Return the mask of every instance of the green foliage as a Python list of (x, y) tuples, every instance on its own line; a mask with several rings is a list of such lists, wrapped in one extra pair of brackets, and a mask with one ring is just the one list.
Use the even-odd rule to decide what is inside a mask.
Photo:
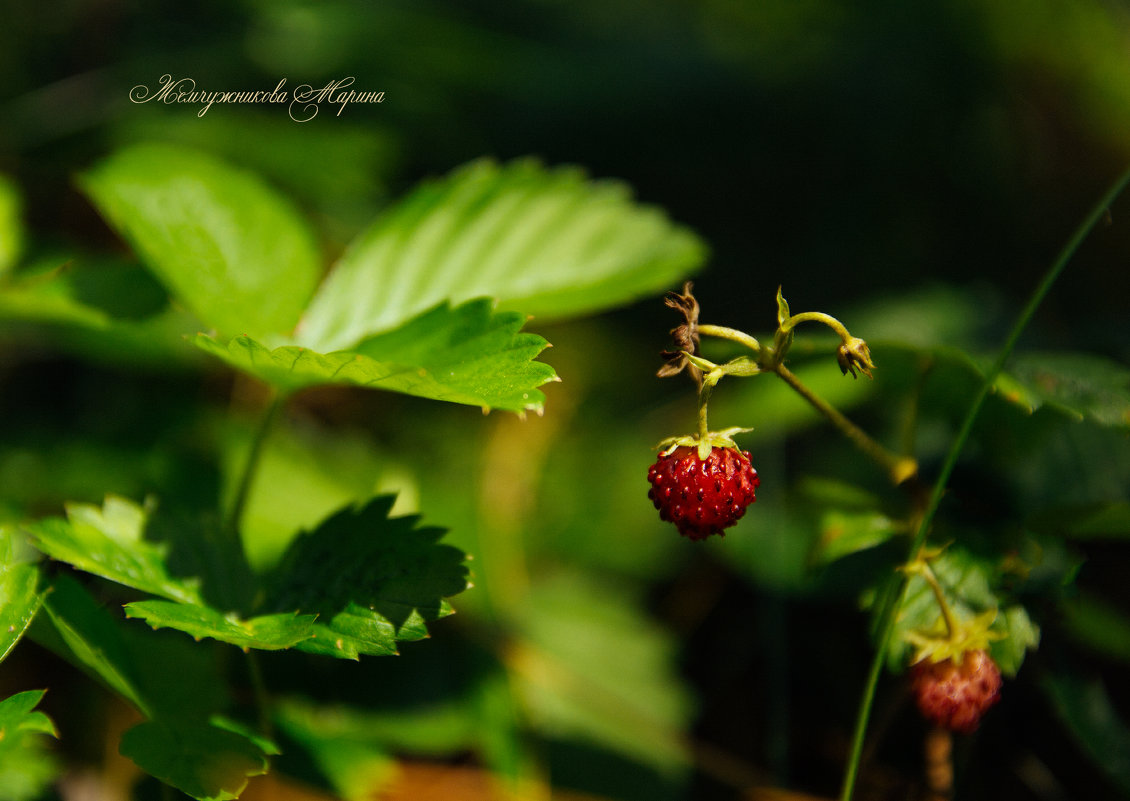
[(0, 172), (0, 277), (9, 272), (16, 264), (22, 254), (24, 234), (22, 215), (22, 199), (19, 189), (9, 177)]
[(504, 308), (544, 317), (562, 317), (602, 309), (669, 286), (702, 264), (706, 249), (693, 234), (668, 222), (660, 212), (634, 205), (625, 186), (611, 182), (589, 182), (579, 169), (548, 170), (533, 161), (518, 161), (502, 166), (486, 160), (475, 162), (442, 179), (424, 185), (390, 209), (355, 241), (319, 290), (296, 334), (297, 343), (321, 350), (348, 348), (372, 335), (394, 327), (445, 300), (456, 303), (483, 295), (499, 298)]
[(20, 692), (0, 702), (0, 801), (29, 801), (40, 796), (59, 770), (56, 761), (45, 749), (42, 735), (58, 736), (54, 723), (43, 713), (34, 710), (44, 695), (44, 690)]
[(324, 521), (319, 527), (296, 538), (274, 572), (268, 609), (310, 612), (318, 614), (311, 639), (296, 643), (300, 650), (354, 660), (363, 654), (380, 655), (396, 653), (397, 640), (417, 640), (427, 636), (426, 622), (451, 614), (452, 610), (445, 598), (465, 590), (467, 583), (463, 552), (436, 542), (445, 532), (437, 528), (417, 528), (417, 517), (388, 518), (394, 498), (381, 496), (358, 508), (346, 508)]
[(315, 615), (290, 615), (284, 614), (261, 616), (243, 620), (232, 614), (201, 605), (163, 601), (142, 601), (126, 604), (125, 609), (126, 617), (142, 619), (154, 628), (173, 628), (188, 634), (196, 639), (211, 638), (247, 649), (278, 650), (292, 647), (313, 636)]
[(181, 722), (174, 726), (162, 722), (150, 721), (135, 726), (122, 736), (120, 751), (145, 771), (199, 801), (227, 801), (238, 798), (246, 786), (248, 779), (266, 773), (268, 768), (267, 755), (259, 744), (245, 736), (211, 722)]
[(0, 526), (0, 662), (4, 659), (23, 635), (39, 609), (43, 598), (38, 589), (40, 574), (35, 553), (24, 544), (23, 538), (14, 527)]
[(262, 336), (288, 331), (295, 325), (322, 271), (314, 237), (297, 210), (256, 176), (191, 150), (161, 145), (141, 145), (119, 151), (82, 176), (79, 183), (102, 214), (133, 247), (148, 266), (200, 321), (224, 335)]
[(543, 409), (545, 395), (535, 387), (556, 378), (551, 367), (531, 360), (548, 344), (540, 337), (519, 331), (525, 320), (518, 314), (492, 314), (488, 300), (470, 302), (454, 309), (444, 305), (423, 314), (395, 331), (369, 338), (350, 351), (321, 354), (303, 347), (285, 346), (270, 350), (249, 337), (237, 337), (224, 346), (211, 337), (199, 334), (195, 342), (203, 350), (238, 368), (286, 391), (322, 384), (344, 384), (397, 391), (426, 398), (519, 412)]
[(1054, 710), (1078, 746), (1090, 756), (1093, 763), (1122, 793), (1130, 793), (1130, 729), (1117, 713), (1116, 708), (1106, 688), (1101, 681), (1067, 671), (1044, 674), (1041, 685), (1052, 704)]

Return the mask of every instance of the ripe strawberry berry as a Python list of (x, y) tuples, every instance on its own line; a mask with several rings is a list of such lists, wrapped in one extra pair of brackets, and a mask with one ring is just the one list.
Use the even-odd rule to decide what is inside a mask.
[(986, 650), (973, 650), (963, 654), (958, 664), (952, 658), (936, 662), (924, 659), (911, 667), (912, 688), (919, 710), (925, 718), (942, 727), (958, 733), (968, 734), (976, 730), (983, 714), (999, 700), (1002, 682), (1000, 670)]
[(674, 522), (682, 535), (694, 540), (704, 539), (712, 534), (723, 535), (723, 530), (737, 522), (744, 514), (747, 507), (756, 500), (755, 491), (759, 484), (758, 472), (750, 465), (750, 454), (731, 448), (714, 446), (705, 460), (700, 460), (697, 447), (684, 445), (662, 454), (649, 470), (648, 479), (653, 486), (648, 495), (664, 520)]

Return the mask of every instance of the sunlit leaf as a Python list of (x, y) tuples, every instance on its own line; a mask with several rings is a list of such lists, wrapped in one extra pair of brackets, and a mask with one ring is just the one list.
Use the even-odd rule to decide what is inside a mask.
[(206, 335), (197, 336), (195, 344), (236, 368), (248, 372), (281, 389), (293, 390), (312, 385), (345, 384), (401, 392), (426, 398), (518, 412), (542, 408), (545, 394), (535, 388), (556, 377), (551, 367), (532, 360), (548, 345), (542, 337), (520, 331), (525, 319), (514, 313), (491, 313), (489, 300), (478, 300), (455, 308), (442, 304), (397, 329), (361, 342), (354, 350), (324, 354), (293, 345), (270, 349), (248, 337), (238, 337), (225, 345)]
[(275, 650), (289, 648), (312, 636), (314, 615), (300, 616), (292, 614), (266, 615), (243, 620), (232, 614), (226, 614), (207, 606), (165, 601), (142, 601), (126, 604), (125, 609), (126, 617), (142, 619), (153, 628), (172, 628), (188, 634), (196, 639), (209, 638), (232, 644), (245, 649)]
[(306, 222), (291, 203), (252, 174), (193, 150), (164, 145), (138, 145), (117, 152), (80, 177), (80, 185), (109, 223), (131, 244), (139, 256), (196, 317), (222, 334), (259, 336), (287, 332), (294, 326), (311, 295), (321, 271), (320, 257)]
[(444, 529), (416, 527), (417, 517), (388, 518), (394, 498), (382, 495), (360, 508), (347, 507), (294, 540), (275, 572), (274, 589), (267, 611), (293, 611), (317, 614), (313, 638), (297, 644), (300, 650), (352, 659), (364, 654), (383, 655), (396, 653), (396, 641), (417, 640), (427, 636), (426, 623), (452, 613), (446, 598), (462, 591), (468, 586), (463, 552), (438, 542)]
[(135, 762), (141, 769), (199, 801), (229, 801), (240, 796), (250, 777), (267, 773), (267, 757), (260, 745), (241, 734), (205, 721), (177, 721), (175, 725), (158, 721), (148, 721), (132, 728), (123, 735), (120, 745), (120, 752)]
[(822, 516), (820, 528), (820, 541), (814, 555), (815, 561), (819, 563), (828, 563), (860, 551), (877, 546), (887, 541), (899, 530), (897, 524), (885, 515), (878, 512), (851, 512), (835, 510), (829, 511)]
[(323, 351), (350, 348), (375, 333), (387, 330), (445, 300), (457, 303), (483, 295), (499, 299), (503, 308), (550, 318), (602, 309), (673, 285), (702, 263), (706, 249), (692, 233), (671, 224), (660, 211), (635, 204), (622, 183), (589, 181), (577, 168), (547, 169), (529, 159), (500, 166), (490, 161), (476, 161), (439, 180), (426, 183), (382, 215), (351, 247), (315, 295), (296, 335), (299, 343)]
[(87, 504), (70, 504), (66, 505), (67, 519), (49, 518), (30, 524), (26, 527), (34, 545), (52, 558), (67, 562), (79, 569), (136, 589), (186, 603), (200, 603), (199, 580), (178, 578), (170, 575), (166, 562), (167, 546), (145, 541), (142, 537), (148, 514), (142, 507), (126, 499), (108, 494), (102, 508)]
[(12, 527), (0, 526), (0, 660), (3, 660), (23, 635), (38, 611), (42, 602), (42, 594), (38, 591), (39, 571), (35, 552), (24, 543), (22, 535)]

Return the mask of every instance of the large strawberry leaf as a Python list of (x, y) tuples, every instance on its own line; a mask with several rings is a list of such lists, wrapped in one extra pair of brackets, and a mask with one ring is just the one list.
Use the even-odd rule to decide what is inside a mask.
[(1130, 427), (1130, 368), (1096, 355), (1076, 353), (1030, 353), (1020, 355), (1011, 362), (1006, 373), (997, 381), (997, 388), (1003, 397), (1031, 412), (1045, 405), (1060, 410), (1077, 419), (1090, 419), (1103, 425)]
[(34, 618), (42, 602), (42, 595), (38, 590), (39, 572), (35, 552), (26, 545), (22, 536), (7, 525), (0, 528), (0, 660), (3, 660), (20, 639)]
[(47, 518), (28, 525), (26, 529), (35, 546), (52, 558), (67, 562), (79, 569), (145, 592), (182, 602), (200, 603), (199, 582), (196, 578), (182, 578), (171, 575), (166, 562), (168, 548), (165, 544), (146, 541), (142, 537), (149, 513), (140, 506), (124, 498), (108, 495), (102, 508), (88, 504), (66, 504), (67, 519)]
[(148, 721), (135, 726), (123, 735), (119, 750), (145, 771), (199, 801), (229, 801), (240, 796), (250, 777), (267, 773), (267, 756), (261, 744), (241, 733), (209, 721), (180, 721), (171, 724), (164, 721)]
[(452, 613), (446, 598), (467, 588), (467, 572), (462, 551), (437, 542), (444, 532), (443, 528), (417, 528), (417, 516), (388, 518), (394, 498), (382, 495), (360, 508), (347, 507), (324, 521), (318, 528), (295, 539), (275, 571), (271, 598), (267, 611), (313, 613), (319, 616), (313, 627), (314, 637), (296, 644), (300, 650), (356, 660), (360, 655), (385, 655), (397, 652), (397, 641), (417, 640), (427, 636), (426, 623)]
[(96, 207), (178, 299), (205, 324), (226, 335), (260, 336), (288, 331), (295, 325), (314, 289), (322, 268), (317, 248), (307, 224), (291, 203), (250, 173), (192, 150), (160, 145), (139, 145), (119, 151), (80, 177), (80, 185)]
[(324, 354), (303, 347), (287, 346), (270, 349), (250, 337), (237, 337), (226, 344), (201, 334), (194, 340), (200, 349), (287, 392), (317, 384), (348, 384), (395, 391), (433, 399), (520, 412), (541, 409), (546, 398), (536, 387), (556, 378), (551, 367), (533, 360), (548, 344), (536, 335), (520, 332), (525, 318), (513, 313), (492, 313), (489, 300), (481, 299), (453, 308), (443, 303), (393, 331), (367, 339), (352, 350)]
[(315, 295), (295, 335), (298, 343), (323, 351), (350, 348), (371, 335), (390, 329), (445, 300), (457, 303), (482, 295), (500, 299), (503, 308), (554, 318), (601, 309), (671, 285), (702, 264), (706, 248), (690, 231), (671, 224), (660, 211), (634, 204), (626, 187), (616, 182), (593, 182), (576, 168), (548, 169), (529, 159), (501, 165), (484, 160), (470, 164), (441, 179), (423, 185), (387, 211), (356, 240)]

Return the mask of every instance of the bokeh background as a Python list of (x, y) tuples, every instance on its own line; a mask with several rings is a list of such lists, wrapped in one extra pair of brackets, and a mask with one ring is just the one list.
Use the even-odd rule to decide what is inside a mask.
[[(903, 435), (913, 358), (883, 340), (992, 353), (1034, 284), (1091, 206), (1130, 160), (1130, 5), (1116, 0), (1040, 0), (1031, 4), (693, 0), (482, 3), (253, 0), (180, 4), (81, 0), (15, 2), (0, 26), (0, 169), (19, 185), (29, 235), (22, 261), (128, 262), (129, 256), (74, 187), (72, 176), (118, 146), (153, 139), (197, 146), (257, 171), (296, 200), (317, 224), (328, 263), (381, 208), (420, 180), (484, 155), (583, 165), (592, 176), (618, 178), (706, 239), (713, 255), (695, 282), (705, 321), (763, 334), (773, 328), (778, 284), (796, 311), (825, 310), (875, 345), (877, 381), (843, 379), (817, 334), (795, 356), (812, 385), (895, 448)], [(524, 420), (385, 394), (324, 390), (300, 396), (272, 441), (246, 526), (262, 549), (348, 500), (397, 491), (399, 508), (451, 529), (447, 539), (474, 554), (475, 587), (454, 601), (460, 612), (398, 658), (322, 666), (281, 655), (267, 666), (279, 691), (291, 689), (292, 738), (317, 740), (313, 702), (339, 704), (341, 736), (387, 781), (441, 767), (467, 785), (437, 797), (470, 797), (483, 773), (623, 801), (755, 797), (754, 787), (782, 787), (834, 796), (870, 651), (858, 595), (875, 576), (867, 559), (830, 570), (813, 561), (822, 532), (814, 507), (836, 481), (859, 486), (897, 513), (882, 477), (771, 377), (719, 389), (714, 422), (756, 428), (745, 441), (763, 478), (759, 502), (725, 540), (693, 547), (658, 520), (645, 494), (653, 443), (694, 427), (691, 383), (653, 377), (675, 319), (656, 296), (626, 308), (567, 324), (528, 325), (555, 345), (544, 357), (560, 373), (543, 418)], [(7, 320), (0, 331), (0, 505), (7, 519), (57, 513), (63, 500), (98, 501), (107, 491), (189, 505), (221, 496), (263, 395), (175, 343), (121, 355), (68, 326)], [(976, 741), (958, 744), (962, 798), (1126, 797), (1126, 642), (1117, 640), (1124, 544), (1109, 538), (1073, 544), (1056, 558), (1118, 621), (1079, 633), (1049, 602), (1042, 646)], [(1032, 516), (1053, 493), (1077, 502), (1124, 497), (1130, 476), (1126, 429), (1075, 428), (1068, 439), (1043, 418), (1031, 431), (1000, 407), (976, 444), (981, 459), (955, 479), (993, 523)], [(1130, 197), (1085, 244), (1026, 334), (1022, 347), (1086, 351), (1125, 365), (1130, 359)], [(385, 91), (386, 101), (296, 123), (275, 106), (215, 106), (201, 119), (193, 107), (130, 103), (128, 90), (170, 73), (208, 89), (267, 89), (355, 76), (356, 88)], [(99, 766), (114, 704), (94, 685), (28, 644), (3, 670), (49, 680), (48, 710), (60, 722), (67, 761)], [(860, 797), (908, 798), (921, 786), (921, 731), (895, 679), (883, 690)], [(1039, 680), (1041, 664), (1104, 683), (1105, 751)], [(916, 450), (927, 471), (941, 460), (965, 396), (957, 378), (923, 404)], [(142, 318), (164, 303), (163, 290), (130, 277), (122, 291), (86, 298), (124, 318)], [(318, 765), (296, 766), (305, 786), (345, 790)]]

